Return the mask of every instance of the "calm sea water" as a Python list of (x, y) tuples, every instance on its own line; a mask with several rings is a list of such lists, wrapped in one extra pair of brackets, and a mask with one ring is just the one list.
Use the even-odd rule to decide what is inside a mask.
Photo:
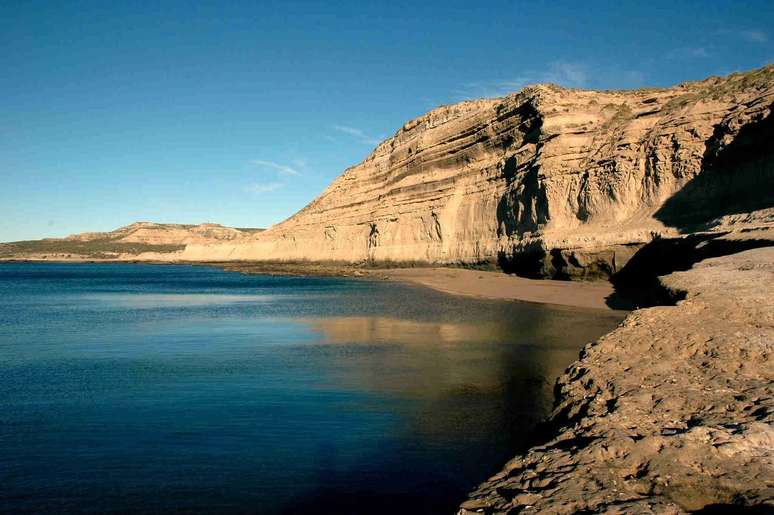
[(18, 513), (93, 512), (278, 513), (451, 513), (467, 491), (495, 471), (534, 435), (534, 425), (549, 412), (554, 379), (576, 356), (581, 346), (617, 325), (620, 314), (458, 298), (411, 286), (345, 279), (247, 276), (204, 267), (121, 264), (0, 264), (0, 511)]

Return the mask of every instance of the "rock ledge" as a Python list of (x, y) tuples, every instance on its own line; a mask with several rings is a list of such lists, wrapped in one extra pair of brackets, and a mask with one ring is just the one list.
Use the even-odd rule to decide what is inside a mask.
[(702, 261), (692, 269), (660, 278), (665, 288), (686, 295), (677, 305), (636, 310), (614, 331), (583, 349), (581, 356), (556, 383), (557, 403), (550, 422), (560, 430), (551, 440), (508, 462), (503, 470), (476, 489), (458, 511), (460, 515), (476, 513), (726, 513), (742, 510), (751, 513), (774, 513), (774, 363), (774, 302), (770, 289), (774, 281), (774, 248), (764, 248)]

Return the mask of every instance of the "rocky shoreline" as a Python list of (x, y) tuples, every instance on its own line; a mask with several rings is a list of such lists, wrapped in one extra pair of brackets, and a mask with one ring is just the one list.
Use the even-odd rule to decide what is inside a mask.
[(774, 278), (774, 248), (767, 247), (702, 261), (689, 270), (659, 278), (663, 288), (675, 298), (684, 298), (675, 305), (634, 310), (618, 328), (583, 350), (581, 356), (556, 383), (557, 401), (550, 422), (551, 438), (507, 463), (503, 470), (478, 487), (460, 507), (459, 515), (507, 513), (771, 513), (774, 509), (774, 339), (774, 300), (770, 294)]

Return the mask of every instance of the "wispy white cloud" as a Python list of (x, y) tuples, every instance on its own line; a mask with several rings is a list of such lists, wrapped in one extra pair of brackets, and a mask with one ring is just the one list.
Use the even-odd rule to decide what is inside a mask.
[(304, 171), (308, 168), (308, 164), (307, 160), (299, 158), (291, 159), (291, 163), (295, 169), (300, 171)]
[(751, 42), (762, 43), (768, 42), (769, 38), (767, 33), (761, 30), (755, 29), (748, 29), (739, 31), (739, 35), (744, 39)]
[(703, 58), (710, 57), (710, 52), (704, 47), (679, 47), (671, 50), (666, 54), (666, 58), (671, 59), (680, 59)]
[(528, 70), (519, 75), (504, 79), (472, 82), (464, 85), (454, 92), (459, 99), (470, 99), (503, 96), (517, 91), (529, 85), (544, 83), (555, 83), (567, 87), (583, 87), (588, 84), (591, 73), (588, 67), (583, 63), (564, 61), (557, 61), (549, 63), (544, 70)]
[(332, 128), (337, 131), (348, 135), (353, 137), (362, 143), (372, 145), (376, 145), (381, 142), (380, 138), (369, 135), (360, 129), (354, 127), (343, 125), (333, 125)]
[(647, 76), (644, 72), (637, 70), (625, 70), (617, 74), (623, 82), (626, 87), (635, 88), (643, 86), (646, 82)]
[(564, 86), (577, 87), (585, 86), (588, 82), (589, 76), (589, 71), (587, 66), (581, 63), (577, 63), (560, 61), (549, 64), (549, 69), (545, 76), (548, 82), (554, 82)]
[(302, 176), (302, 170), (307, 171), (307, 166), (306, 161), (299, 158), (289, 160), (290, 164), (286, 164), (264, 159), (252, 159), (249, 164), (262, 168), (271, 175), (275, 175), (275, 180), (260, 181), (249, 184), (244, 189), (248, 192), (254, 194), (263, 194), (275, 191), (285, 186), (284, 178)]
[(452, 91), (453, 96), (453, 100), (469, 100), (481, 98), (500, 97), (518, 91), (526, 86), (538, 82), (526, 77), (516, 77), (508, 79), (500, 80), (479, 81), (467, 83)]
[(278, 163), (273, 161), (255, 159), (250, 162), (254, 165), (258, 166), (272, 169), (277, 171), (280, 175), (296, 176), (300, 176), (301, 174), (296, 168), (286, 165)]
[(274, 182), (259, 182), (248, 185), (245, 189), (249, 192), (255, 194), (262, 194), (270, 192), (275, 191), (285, 186), (285, 184), (281, 182), (276, 181)]
[(498, 80), (479, 81), (466, 84), (452, 92), (454, 100), (466, 100), (491, 97), (499, 97), (516, 92), (530, 85), (546, 83), (553, 83), (561, 86), (575, 88), (591, 87), (615, 83), (622, 87), (639, 87), (647, 80), (644, 73), (638, 70), (628, 69), (607, 69), (597, 66), (593, 67), (581, 62), (561, 61), (550, 62), (543, 70), (527, 70), (519, 75)]
[(767, 43), (770, 39), (769, 35), (766, 31), (756, 28), (738, 28), (726, 27), (715, 31), (715, 34), (744, 40), (748, 42), (757, 43)]

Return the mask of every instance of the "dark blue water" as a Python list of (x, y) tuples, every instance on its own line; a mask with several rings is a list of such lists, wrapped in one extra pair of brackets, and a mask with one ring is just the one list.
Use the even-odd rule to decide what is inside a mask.
[(581, 345), (614, 327), (620, 315), (526, 304), (469, 300), (402, 285), (343, 279), (247, 276), (204, 267), (121, 264), (0, 264), (0, 511), (13, 513), (108, 512), (262, 513), (450, 513), (467, 490), (494, 472), (534, 434), (534, 426), (550, 409), (553, 379), (575, 358)]

